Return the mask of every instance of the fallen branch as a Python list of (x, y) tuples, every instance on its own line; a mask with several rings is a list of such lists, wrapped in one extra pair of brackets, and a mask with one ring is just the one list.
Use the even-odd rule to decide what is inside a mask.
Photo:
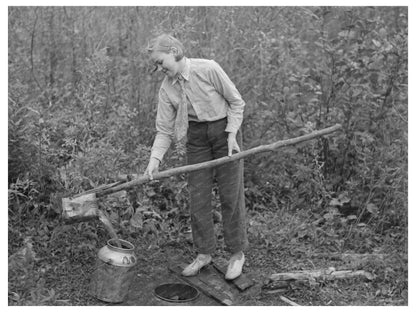
[(282, 273), (277, 273), (273, 274), (268, 278), (272, 281), (284, 281), (288, 282), (295, 281), (305, 281), (316, 282), (319, 280), (329, 280), (342, 279), (356, 277), (363, 277), (368, 280), (374, 279), (374, 276), (370, 273), (366, 271), (362, 270), (352, 271), (354, 270), (347, 270), (337, 271), (332, 267), (327, 269), (303, 271), (298, 271)]

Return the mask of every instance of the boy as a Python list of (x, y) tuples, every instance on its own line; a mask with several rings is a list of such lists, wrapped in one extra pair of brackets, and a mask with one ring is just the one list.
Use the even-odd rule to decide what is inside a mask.
[[(146, 173), (152, 178), (171, 143), (173, 137), (179, 142), (186, 142), (186, 152), (188, 165), (232, 155), (233, 150), (239, 152), (242, 139), (240, 128), (242, 122), (245, 103), (237, 89), (224, 71), (216, 62), (211, 60), (187, 58), (184, 54), (184, 48), (180, 41), (169, 35), (163, 34), (150, 41), (148, 51), (157, 71), (163, 72), (166, 76), (160, 88), (156, 122), (156, 135)], [(200, 269), (211, 262), (211, 255), (215, 250), (215, 237), (211, 203), (212, 189), (215, 178), (218, 184), (221, 205), (225, 242), (232, 254), (227, 268), (226, 279), (234, 279), (241, 274), (245, 258), (243, 252), (247, 245), (245, 225), (245, 210), (243, 176), (243, 162), (241, 160), (219, 166), (214, 169), (210, 168), (189, 173), (188, 180), (190, 199), (191, 225), (194, 245), (198, 254), (195, 260), (183, 270), (182, 275), (187, 276), (197, 275)]]

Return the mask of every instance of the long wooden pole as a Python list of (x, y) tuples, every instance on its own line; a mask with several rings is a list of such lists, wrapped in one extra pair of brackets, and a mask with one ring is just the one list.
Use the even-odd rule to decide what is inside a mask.
[[(234, 154), (231, 156), (226, 156), (218, 159), (196, 164), (183, 166), (166, 170), (153, 175), (154, 180), (157, 180), (185, 173), (218, 166), (230, 162), (238, 160), (259, 153), (269, 151), (273, 151), (279, 148), (300, 143), (309, 140), (332, 133), (342, 128), (341, 124), (337, 124), (328, 128), (321, 129), (302, 136), (275, 142), (267, 145), (263, 145)], [(150, 181), (149, 175), (142, 175), (136, 179), (101, 190), (96, 191), (96, 196), (98, 197), (130, 188)], [(86, 193), (81, 194), (79, 195), (87, 194)], [(91, 193), (92, 190), (88, 192)]]
[[(62, 198), (62, 209), (64, 218), (69, 219), (84, 218), (94, 216), (98, 216), (98, 207), (96, 202), (96, 198), (130, 188), (150, 181), (149, 175), (142, 175), (134, 180), (126, 182), (122, 181), (100, 186), (96, 188), (87, 191), (68, 198)], [(273, 151), (282, 147), (292, 145), (316, 138), (325, 135), (329, 134), (341, 129), (341, 125), (337, 124), (333, 126), (298, 137), (280, 141), (267, 145), (263, 145), (228, 156), (206, 162), (171, 169), (157, 173), (152, 176), (157, 180), (175, 175), (186, 173), (202, 169), (218, 166), (223, 164), (241, 159), (248, 156), (267, 151)]]

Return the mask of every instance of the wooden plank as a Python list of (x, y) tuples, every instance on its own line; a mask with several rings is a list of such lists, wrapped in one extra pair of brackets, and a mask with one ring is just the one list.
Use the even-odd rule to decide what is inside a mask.
[(185, 265), (171, 264), (169, 266), (169, 270), (174, 273), (182, 280), (186, 282), (199, 289), (203, 293), (208, 296), (214, 299), (218, 302), (225, 306), (229, 306), (233, 304), (232, 298), (231, 298), (223, 292), (218, 291), (211, 285), (206, 281), (201, 280), (201, 274), (206, 268), (202, 269), (200, 274), (196, 276), (186, 277), (181, 275), (181, 271), (182, 272)]
[[(246, 276), (246, 275), (242, 274), (240, 276), (235, 279), (230, 281), (239, 291), (243, 291), (254, 285), (254, 281), (250, 279)], [(228, 263), (225, 259), (221, 258), (218, 258), (213, 260), (213, 264), (216, 269), (221, 273), (225, 275), (227, 270)]]

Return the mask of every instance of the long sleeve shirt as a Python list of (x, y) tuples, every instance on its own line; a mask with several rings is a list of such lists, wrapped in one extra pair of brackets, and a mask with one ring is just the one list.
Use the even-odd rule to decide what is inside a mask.
[[(189, 120), (198, 121), (215, 121), (227, 117), (227, 123), (226, 132), (236, 133), (240, 127), (243, 119), (243, 114), (245, 103), (236, 87), (221, 67), (213, 60), (185, 58), (185, 64), (184, 69), (181, 73), (185, 83), (185, 92), (187, 100)], [(152, 149), (151, 156), (162, 161), (164, 155), (170, 146), (174, 133), (174, 129), (177, 109), (181, 102), (180, 84), (176, 77), (172, 78), (167, 76), (163, 81), (159, 91), (159, 96), (156, 121), (156, 128), (157, 132)]]

